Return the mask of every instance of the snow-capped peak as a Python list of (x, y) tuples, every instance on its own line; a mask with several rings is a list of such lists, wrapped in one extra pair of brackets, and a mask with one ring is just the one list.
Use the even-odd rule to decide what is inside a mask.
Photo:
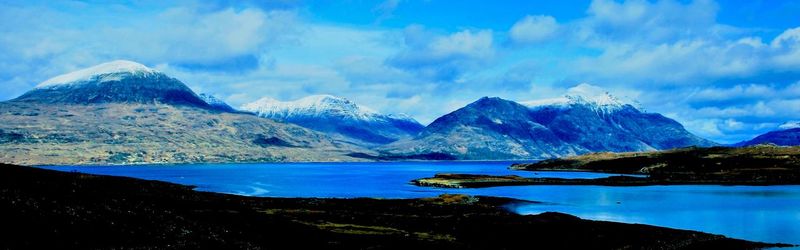
[(390, 114), (387, 116), (393, 119), (411, 121), (416, 123), (417, 122), (414, 118), (407, 114), (403, 113), (400, 113), (396, 114)]
[(135, 62), (124, 60), (118, 60), (104, 63), (51, 78), (37, 85), (36, 88), (45, 88), (68, 85), (96, 80), (103, 82), (119, 80), (121, 75), (126, 74), (148, 74), (159, 73), (157, 71)]
[(198, 95), (202, 100), (211, 105), (227, 105), (225, 102), (210, 94), (202, 93)]
[(783, 130), (789, 129), (800, 128), (800, 121), (789, 121), (779, 126), (780, 129), (785, 129)]
[(607, 91), (595, 86), (586, 83), (582, 83), (578, 85), (569, 89), (567, 93), (566, 97), (576, 102), (583, 101), (598, 105), (599, 106), (624, 106), (625, 104), (617, 98), (613, 96)]
[(631, 103), (625, 102), (612, 95), (608, 91), (593, 85), (585, 83), (582, 83), (574, 87), (569, 88), (564, 96), (556, 98), (535, 100), (520, 102), (524, 105), (533, 108), (551, 106), (588, 105), (597, 111), (608, 112), (618, 111), (627, 105), (635, 106)]
[(362, 107), (346, 99), (329, 95), (313, 95), (292, 101), (281, 101), (266, 97), (260, 99), (254, 102), (243, 105), (241, 109), (247, 111), (254, 112), (262, 116), (269, 117), (287, 117), (295, 115), (318, 116), (322, 116), (328, 114), (333, 115), (348, 116), (363, 119), (376, 115), (376, 112), (368, 108)]

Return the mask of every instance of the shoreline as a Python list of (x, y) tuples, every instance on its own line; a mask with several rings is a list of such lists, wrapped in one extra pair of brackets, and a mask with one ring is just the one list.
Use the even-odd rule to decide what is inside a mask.
[(709, 180), (680, 180), (676, 181), (652, 179), (648, 177), (638, 177), (622, 175), (591, 179), (538, 178), (530, 178), (513, 175), (507, 175), (503, 176), (497, 175), (457, 174), (446, 173), (440, 173), (431, 177), (416, 179), (410, 182), (415, 185), (425, 187), (454, 188), (483, 188), (503, 186), (557, 185), (576, 185), (599, 186), (616, 186), (620, 187), (633, 186), (652, 186), (661, 185), (665, 186), (676, 185), (708, 185), (731, 186), (765, 186), (788, 185), (800, 185), (800, 183), (794, 182), (785, 182), (742, 180), (729, 181)]
[(411, 160), (389, 161), (376, 161), (366, 160), (364, 161), (270, 161), (253, 161), (231, 162), (177, 162), (171, 163), (167, 162), (159, 163), (122, 163), (118, 164), (112, 163), (84, 164), (40, 164), (26, 165), (33, 167), (107, 167), (105, 166), (114, 167), (118, 166), (123, 167), (150, 166), (188, 165), (206, 165), (229, 164), (245, 164), (249, 165), (264, 164), (362, 164), (385, 163), (455, 163), (479, 163), (483, 162), (492, 163), (511, 163), (512, 165), (519, 164), (529, 164), (521, 162), (536, 162), (536, 160)]
[(13, 240), (0, 243), (8, 248), (26, 247), (91, 248), (195, 248), (266, 248), (290, 244), (302, 247), (346, 249), (372, 247), (380, 249), (421, 248), (463, 249), (528, 248), (535, 246), (546, 248), (652, 248), (656, 247), (745, 248), (788, 247), (788, 244), (769, 244), (733, 239), (718, 235), (637, 224), (584, 220), (570, 215), (550, 212), (536, 215), (520, 215), (503, 208), (518, 201), (497, 197), (452, 195), (418, 199), (376, 199), (364, 198), (342, 199), (318, 198), (264, 198), (195, 191), (190, 186), (131, 178), (54, 171), (37, 168), (3, 165), (0, 169), (0, 183), (2, 216), (7, 226), (18, 229), (8, 237)]

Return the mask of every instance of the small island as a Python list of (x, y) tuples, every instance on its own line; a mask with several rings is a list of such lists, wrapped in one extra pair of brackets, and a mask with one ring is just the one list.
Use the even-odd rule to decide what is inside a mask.
[(533, 171), (583, 171), (628, 174), (645, 174), (651, 181), (663, 184), (705, 184), (760, 185), (800, 184), (800, 147), (789, 147), (770, 145), (757, 145), (748, 147), (718, 147), (702, 148), (694, 147), (663, 151), (635, 153), (596, 153), (559, 159), (547, 160), (535, 163), (525, 164), (513, 164), (510, 169)]
[(419, 186), (425, 186), (447, 188), (476, 188), (500, 186), (540, 185), (593, 185), (616, 186), (632, 186), (655, 185), (660, 184), (646, 177), (624, 176), (624, 175), (593, 179), (575, 179), (553, 178), (527, 178), (514, 175), (497, 176), (493, 175), (483, 175), (442, 173), (430, 178), (424, 178), (412, 180), (412, 183)]
[[(739, 148), (720, 147), (702, 148), (695, 147), (655, 152), (625, 153), (595, 153), (566, 158), (546, 160), (537, 163), (513, 164), (510, 169), (529, 171), (577, 171), (628, 174), (594, 179), (528, 178), (513, 175), (501, 176), (439, 173), (433, 177), (413, 180), (414, 185), (450, 188), (474, 188), (498, 186), (533, 185), (591, 185), (616, 186), (677, 185), (800, 185), (800, 147), (786, 147), (771, 145), (758, 145), (749, 147)], [(626, 175), (641, 175), (642, 177)]]

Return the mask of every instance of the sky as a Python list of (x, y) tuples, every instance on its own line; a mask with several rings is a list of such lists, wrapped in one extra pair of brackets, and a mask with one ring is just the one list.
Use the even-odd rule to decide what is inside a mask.
[(133, 60), (178, 78), (198, 92), (212, 94), (236, 107), (266, 96), (286, 101), (316, 94), (335, 94), (382, 113), (405, 113), (426, 124), (485, 95), (520, 101), (560, 97), (570, 88), (585, 83), (602, 88), (623, 99), (638, 101), (647, 112), (657, 112), (681, 122), (692, 133), (724, 144), (742, 141), (800, 119), (800, 14), (800, 1), (688, 1), (666, 0), (659, 1), (567, 0), (555, 4), (544, 1), (343, 0), (203, 1), (75, 1), (1, 0), (0, 19), (0, 100), (12, 99), (53, 76), (116, 59)]

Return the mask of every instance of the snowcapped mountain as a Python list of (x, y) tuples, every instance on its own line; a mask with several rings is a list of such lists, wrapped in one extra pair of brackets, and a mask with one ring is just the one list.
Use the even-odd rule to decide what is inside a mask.
[(49, 79), (39, 84), (32, 90), (15, 99), (17, 101), (44, 103), (82, 104), (103, 103), (157, 103), (192, 106), (211, 109), (211, 106), (204, 101), (182, 82), (165, 74), (135, 62), (122, 60), (117, 60), (61, 75)]
[(90, 83), (101, 83), (118, 81), (122, 78), (129, 76), (142, 76), (144, 77), (158, 74), (159, 72), (143, 65), (135, 62), (123, 60), (117, 60), (104, 63), (94, 66), (64, 74), (51, 78), (37, 85), (36, 89), (47, 88), (58, 88), (71, 86)]
[[(710, 146), (714, 143), (691, 134), (675, 121), (658, 114), (642, 112), (631, 104), (625, 103), (605, 92), (596, 95), (592, 92), (571, 91), (568, 95), (562, 98), (519, 103), (499, 98), (483, 98), (451, 113), (437, 119), (429, 125), (414, 139), (399, 141), (378, 149), (388, 154), (403, 155), (413, 155), (439, 153), (451, 155), (455, 158), (480, 160), (491, 159), (541, 159), (595, 152), (609, 151), (613, 152), (646, 151), (691, 146)], [(579, 85), (580, 89), (588, 87)]]
[(320, 131), (338, 134), (363, 142), (375, 144), (383, 144), (416, 135), (423, 127), (414, 119), (405, 115), (389, 115), (381, 114), (367, 108), (358, 105), (346, 99), (329, 95), (315, 95), (292, 101), (279, 101), (268, 97), (262, 98), (254, 102), (243, 105), (240, 110), (252, 112), (262, 117), (284, 122), (293, 123), (305, 127)]
[(608, 113), (612, 113), (629, 107), (631, 108), (640, 109), (635, 101), (624, 101), (619, 98), (612, 95), (607, 91), (595, 86), (586, 83), (582, 83), (567, 90), (567, 94), (562, 97), (549, 99), (543, 99), (519, 102), (533, 109), (544, 108), (567, 108), (571, 106), (582, 106), (587, 107), (597, 112)]
[(217, 110), (229, 112), (236, 112), (237, 110), (230, 106), (228, 104), (212, 95), (204, 93), (200, 93), (199, 97), (213, 108)]
[(798, 121), (789, 121), (779, 126), (780, 129), (787, 129), (800, 128), (800, 122)]
[(322, 117), (337, 116), (363, 120), (374, 119), (381, 115), (367, 108), (362, 107), (346, 99), (328, 95), (314, 95), (291, 101), (280, 101), (267, 97), (262, 98), (254, 102), (242, 105), (243, 110), (254, 112), (262, 116), (277, 120), (289, 118), (295, 116), (309, 116)]

